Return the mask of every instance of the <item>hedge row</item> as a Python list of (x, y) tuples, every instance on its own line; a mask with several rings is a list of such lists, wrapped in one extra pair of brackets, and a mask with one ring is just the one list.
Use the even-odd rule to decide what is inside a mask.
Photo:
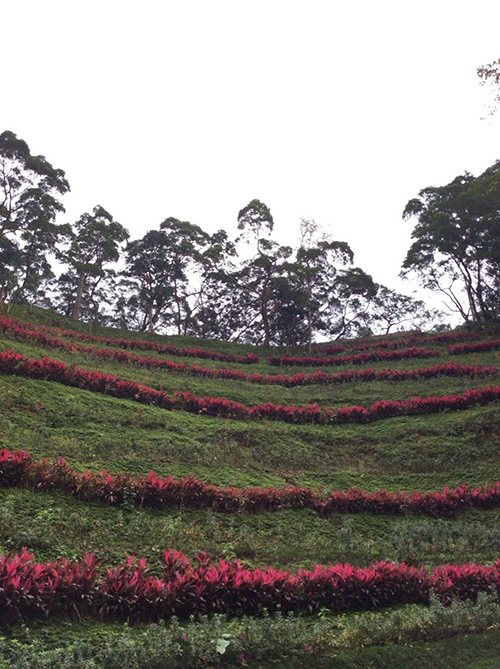
[(364, 364), (376, 361), (392, 361), (405, 359), (424, 358), (436, 357), (442, 355), (441, 351), (437, 350), (412, 347), (407, 349), (390, 351), (378, 349), (370, 353), (362, 353), (350, 355), (320, 357), (314, 356), (289, 356), (285, 355), (277, 356), (268, 356), (267, 359), (270, 364), (277, 366), (336, 366), (348, 364)]
[[(197, 348), (186, 348), (144, 340), (136, 340), (121, 338), (114, 338), (85, 334), (69, 330), (60, 330), (46, 326), (37, 326), (36, 333), (56, 333), (65, 337), (113, 346), (124, 349), (139, 350), (151, 350), (161, 354), (168, 354), (183, 357), (189, 357), (218, 360), (248, 364), (258, 362), (259, 356), (250, 353), (244, 356), (238, 356)], [(13, 331), (16, 327), (20, 330), (31, 330), (23, 322), (13, 319), (0, 316), (0, 331)]]
[(485, 366), (448, 363), (421, 369), (401, 370), (386, 369), (378, 370), (372, 368), (363, 370), (348, 370), (336, 373), (329, 373), (320, 371), (308, 374), (300, 373), (290, 376), (278, 374), (274, 375), (253, 374), (230, 368), (217, 369), (179, 363), (160, 358), (141, 356), (125, 351), (109, 348), (98, 349), (94, 347), (81, 344), (69, 344), (56, 337), (37, 331), (15, 325), (2, 323), (0, 316), (0, 328), (19, 339), (37, 342), (45, 346), (73, 353), (77, 351), (95, 357), (148, 368), (157, 369), (198, 377), (218, 378), (248, 382), (263, 385), (275, 384), (290, 388), (292, 387), (319, 384), (340, 384), (348, 382), (367, 382), (378, 380), (403, 381), (417, 379), (427, 379), (442, 376), (454, 377), (469, 376), (473, 377), (496, 373), (499, 369), (495, 366)]
[(455, 332), (435, 335), (426, 335), (412, 336), (401, 339), (385, 340), (377, 340), (363, 344), (357, 344), (353, 346), (344, 346), (340, 345), (326, 346), (319, 345), (315, 346), (314, 351), (318, 353), (333, 355), (345, 351), (360, 351), (369, 350), (374, 348), (387, 349), (394, 349), (407, 347), (414, 344), (418, 345), (427, 344), (440, 344), (455, 343), (459, 341), (477, 340), (481, 335), (477, 333), (465, 332)]
[(199, 397), (189, 392), (176, 392), (170, 396), (166, 391), (151, 388), (132, 381), (123, 380), (116, 376), (69, 366), (62, 362), (48, 358), (32, 359), (12, 351), (0, 352), (0, 373), (58, 382), (73, 387), (173, 410), (182, 410), (197, 414), (246, 420), (277, 420), (299, 424), (331, 424), (364, 423), (392, 417), (408, 415), (425, 415), (448, 410), (463, 410), (476, 405), (483, 405), (500, 399), (500, 386), (485, 387), (468, 391), (461, 395), (426, 397), (416, 397), (404, 400), (378, 401), (366, 407), (360, 406), (323, 408), (315, 404), (298, 406), (269, 403), (251, 406), (247, 406), (234, 401), (216, 397)]
[(147, 475), (135, 477), (126, 472), (112, 475), (105, 470), (101, 472), (78, 472), (71, 468), (63, 457), (50, 461), (46, 459), (37, 460), (27, 452), (2, 449), (0, 453), (0, 485), (11, 487), (19, 486), (41, 491), (56, 489), (64, 491), (82, 500), (105, 502), (111, 504), (121, 504), (126, 499), (138, 505), (155, 508), (176, 507), (206, 508), (228, 512), (245, 512), (275, 511), (287, 508), (309, 508), (326, 517), (336, 513), (367, 513), (401, 515), (409, 513), (430, 515), (435, 517), (452, 515), (461, 510), (472, 509), (491, 509), (500, 507), (500, 481), (493, 485), (474, 488), (464, 485), (451, 490), (446, 486), (442, 492), (391, 492), (380, 490), (373, 493), (353, 488), (328, 493), (298, 486), (261, 488), (257, 487), (243, 488), (207, 484), (192, 476), (177, 478), (171, 476), (161, 477), (153, 471)]
[(451, 355), (455, 355), (473, 353), (479, 353), (491, 351), (500, 349), (500, 340), (491, 340), (483, 342), (478, 342), (471, 344), (463, 344), (454, 346), (450, 346), (448, 350)]
[(101, 575), (96, 555), (88, 554), (78, 563), (63, 559), (38, 564), (25, 548), (22, 553), (0, 557), (0, 622), (81, 613), (89, 613), (104, 619), (116, 618), (134, 621), (154, 621), (174, 616), (183, 617), (220, 613), (236, 615), (258, 615), (264, 612), (296, 612), (312, 614), (326, 608), (333, 612), (374, 609), (411, 603), (428, 603), (431, 592), (435, 592), (443, 603), (449, 603), (452, 598), (475, 599), (480, 592), (491, 593), (500, 589), (500, 560), (490, 567), (471, 564), (442, 566), (431, 571), (421, 567), (378, 562), (364, 568), (354, 567), (348, 564), (318, 565), (312, 570), (301, 570), (295, 573), (270, 567), (247, 569), (239, 561), (213, 560), (202, 553), (190, 560), (178, 550), (164, 551), (161, 576), (151, 575), (146, 560), (130, 557), (125, 564), (107, 570)]

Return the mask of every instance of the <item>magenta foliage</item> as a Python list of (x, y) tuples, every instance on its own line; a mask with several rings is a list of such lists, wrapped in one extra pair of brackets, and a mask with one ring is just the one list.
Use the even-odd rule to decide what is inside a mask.
[(41, 491), (56, 488), (84, 500), (101, 501), (111, 504), (121, 504), (126, 496), (140, 506), (161, 508), (173, 506), (185, 506), (193, 508), (207, 508), (228, 512), (246, 512), (275, 511), (285, 508), (309, 508), (326, 517), (334, 513), (367, 513), (400, 515), (410, 513), (438, 516), (450, 516), (461, 510), (500, 508), (500, 482), (477, 488), (461, 485), (454, 489), (447, 487), (441, 492), (390, 492), (382, 490), (371, 493), (364, 490), (351, 488), (347, 490), (327, 493), (299, 486), (261, 488), (257, 487), (241, 488), (208, 484), (192, 476), (177, 478), (170, 476), (162, 477), (153, 472), (136, 478), (127, 473), (110, 474), (105, 469), (101, 472), (78, 472), (71, 468), (64, 458), (35, 460), (28, 452), (2, 449), (0, 453), (0, 486), (21, 486)]
[(44, 564), (33, 562), (33, 557), (25, 548), (21, 554), (0, 556), (0, 620), (22, 620), (33, 617), (45, 617), (59, 613), (65, 614), (72, 613), (76, 607), (87, 607), (93, 603), (95, 596), (95, 578), (98, 561), (94, 555), (88, 555), (80, 562), (70, 562), (64, 559)]
[(25, 548), (22, 553), (0, 557), (0, 614), (2, 621), (18, 620), (84, 611), (102, 618), (119, 618), (137, 621), (146, 621), (215, 613), (242, 614), (259, 614), (265, 611), (315, 613), (324, 608), (337, 612), (372, 609), (409, 603), (427, 603), (433, 590), (446, 605), (454, 597), (473, 600), (479, 592), (491, 592), (499, 589), (500, 561), (491, 566), (472, 565), (447, 565), (431, 570), (400, 563), (377, 562), (362, 568), (344, 564), (318, 565), (310, 570), (300, 570), (295, 573), (271, 567), (248, 569), (238, 561), (215, 560), (202, 553), (190, 560), (180, 551), (170, 550), (164, 551), (162, 576), (152, 575), (144, 558), (138, 559), (132, 556), (123, 565), (107, 569), (102, 576), (96, 574), (98, 559), (89, 553), (79, 563), (62, 560), (38, 564)]
[(62, 336), (97, 343), (102, 343), (124, 349), (151, 350), (158, 352), (184, 357), (191, 357), (227, 361), (248, 364), (258, 362), (259, 356), (250, 353), (244, 356), (238, 356), (197, 348), (186, 348), (144, 340), (131, 340), (123, 338), (113, 338), (79, 333), (71, 330), (59, 330), (45, 326), (38, 326), (36, 331), (17, 320), (0, 316), (0, 330), (16, 332), (21, 335), (23, 331), (28, 331), (37, 336), (31, 337), (42, 343), (44, 332), (58, 333)]
[(260, 419), (277, 420), (300, 424), (320, 423), (327, 424), (364, 423), (395, 416), (431, 414), (446, 410), (462, 410), (477, 405), (483, 405), (500, 399), (500, 386), (485, 387), (468, 391), (461, 395), (418, 397), (402, 400), (376, 402), (367, 407), (358, 406), (322, 408), (314, 404), (298, 406), (281, 405), (270, 402), (266, 404), (247, 406), (234, 401), (216, 397), (201, 398), (189, 392), (176, 392), (171, 396), (165, 391), (152, 388), (131, 381), (123, 380), (116, 376), (69, 366), (64, 363), (46, 357), (42, 359), (31, 359), (10, 350), (0, 354), (0, 373), (59, 382), (66, 385), (94, 392), (106, 394), (168, 409), (182, 410), (203, 415), (250, 420)]
[(450, 346), (448, 350), (451, 355), (455, 355), (473, 353), (479, 353), (494, 350), (500, 349), (500, 340), (489, 340), (491, 341), (477, 342), (470, 344), (463, 344), (454, 346)]
[(267, 360), (270, 364), (278, 366), (336, 366), (348, 364), (363, 364), (376, 361), (391, 361), (405, 359), (437, 357), (441, 355), (441, 351), (437, 350), (416, 348), (415, 347), (405, 349), (390, 351), (378, 349), (370, 353), (361, 353), (353, 355), (345, 355), (333, 357), (303, 356), (268, 356)]

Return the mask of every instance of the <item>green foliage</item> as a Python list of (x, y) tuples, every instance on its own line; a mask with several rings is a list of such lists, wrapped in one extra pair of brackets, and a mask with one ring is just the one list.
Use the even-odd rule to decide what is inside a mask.
[(467, 321), (480, 322), (497, 322), (500, 317), (499, 289), (500, 269), (500, 163), (499, 160), (478, 177), (466, 173), (457, 177), (447, 185), (440, 187), (428, 187), (420, 191), (419, 197), (408, 201), (403, 214), (403, 218), (416, 217), (418, 221), (412, 233), (413, 242), (403, 264), (403, 273), (417, 272), (426, 287), (443, 293), (457, 312)]
[[(11, 448), (26, 448), (39, 457), (65, 456), (78, 469), (129, 471), (137, 475), (155, 469), (160, 475), (195, 475), (208, 482), (241, 486), (299, 484), (334, 489), (350, 487), (435, 490), (465, 482), (475, 486), (495, 482), (500, 458), (498, 447), (499, 408), (493, 405), (439, 416), (395, 418), (374, 425), (328, 426), (243, 423), (162, 410), (129, 402), (40, 381), (2, 377), (0, 381), (0, 443)], [(41, 559), (59, 557), (78, 558), (85, 550), (97, 551), (105, 565), (116, 564), (133, 551), (157, 565), (160, 551), (170, 545), (190, 554), (203, 550), (260, 567), (265, 563), (293, 569), (339, 560), (364, 565), (375, 559), (406, 560), (430, 566), (445, 562), (487, 562), (498, 558), (498, 512), (468, 512), (446, 521), (424, 518), (353, 515), (323, 519), (306, 510), (256, 514), (230, 514), (182, 509), (150, 510), (85, 503), (56, 492), (4, 489), (0, 491), (0, 545), (3, 551), (29, 546)], [(497, 626), (497, 603), (487, 600), (477, 608), (409, 608), (357, 617), (332, 618), (327, 612), (317, 620), (281, 617), (239, 621), (220, 618), (176, 627), (125, 627), (77, 621), (6, 629), (0, 655), (5, 667), (112, 667), (241, 666), (240, 652), (249, 667), (406, 667), (431, 668), (452, 666), (468, 669), (489, 656), (489, 646), (499, 643), (500, 635), (493, 629), (483, 636), (478, 630)], [(106, 362), (97, 364), (92, 356), (59, 352), (57, 358), (170, 390), (191, 390), (200, 395), (226, 396), (250, 404), (269, 399), (285, 403), (365, 404), (378, 399), (464, 392), (475, 381), (449, 378), (393, 383), (388, 381), (332, 387), (284, 388), (183, 376)], [(13, 307), (13, 314), (48, 324), (88, 331), (85, 325), (46, 311)], [(266, 349), (206, 340), (203, 347), (241, 355), (254, 350), (262, 356), (254, 371), (272, 373), (265, 360)], [(55, 352), (29, 342), (2, 339), (0, 349), (14, 348), (34, 358)], [(461, 362), (495, 364), (500, 356), (495, 351), (456, 358)], [(200, 345), (193, 337), (154, 338), (186, 346)], [(96, 333), (136, 338), (141, 334), (95, 327)], [(206, 366), (228, 366), (208, 360)], [(393, 367), (419, 366), (400, 362)]]
[(69, 191), (69, 185), (62, 170), (56, 169), (42, 156), (33, 156), (26, 142), (10, 131), (0, 133), (0, 305), (5, 302), (44, 301), (47, 284), (54, 277), (48, 257), (49, 253), (58, 253), (56, 244), (70, 232), (68, 226), (55, 224), (56, 215), (65, 210), (57, 198)]
[[(0, 666), (15, 669), (123, 669), (185, 669), (202, 667), (271, 666), (322, 666), (361, 667), (366, 666), (367, 654), (363, 649), (371, 649), (370, 657), (382, 659), (388, 656), (383, 647), (392, 644), (422, 643), (465, 634), (479, 634), (500, 628), (500, 606), (495, 597), (481, 594), (476, 602), (455, 602), (445, 608), (433, 597), (429, 607), (409, 606), (380, 614), (367, 613), (335, 618), (324, 614), (308, 622), (299, 617), (276, 615), (272, 617), (229, 619), (221, 615), (181, 624), (175, 618), (168, 624), (163, 623), (131, 628), (126, 625), (107, 625), (99, 635), (94, 625), (82, 626), (75, 639), (62, 646), (60, 638), (55, 638), (58, 629), (71, 639), (74, 626), (62, 623), (58, 628), (22, 630), (14, 635), (21, 640), (0, 639)], [(435, 659), (432, 654), (421, 666), (431, 668)], [(488, 636), (483, 634), (477, 641), (488, 644)], [(349, 654), (349, 649), (356, 649), (356, 655)], [(436, 650), (440, 655), (440, 645), (436, 643)]]
[(66, 315), (71, 315), (73, 319), (79, 320), (83, 307), (90, 320), (96, 321), (102, 301), (106, 299), (106, 294), (102, 292), (103, 282), (115, 275), (107, 266), (120, 258), (120, 247), (129, 237), (128, 231), (120, 224), (101, 206), (97, 205), (93, 210), (92, 214), (84, 213), (75, 224), (70, 234), (70, 243), (62, 258), (70, 268), (59, 277), (60, 297), (60, 304)]

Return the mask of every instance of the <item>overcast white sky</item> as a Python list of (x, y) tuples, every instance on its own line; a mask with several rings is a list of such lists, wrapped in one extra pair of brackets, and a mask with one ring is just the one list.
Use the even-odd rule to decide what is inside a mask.
[(376, 281), (401, 289), (397, 276), (410, 241), (412, 224), (400, 219), (405, 203), (427, 185), (443, 185), (465, 170), (478, 174), (500, 157), (500, 119), (482, 120), (487, 96), (476, 75), (477, 66), (500, 58), (500, 2), (495, 0), (468, 2), (441, 0), (412, 2), (360, 0), (356, 2), (272, 0), (57, 1), (0, 0), (3, 63), (0, 99), (0, 131), (10, 129), (56, 166), (65, 170), (72, 192), (64, 197), (68, 222), (100, 203), (137, 238), (169, 216), (191, 221), (211, 232), (222, 227), (234, 233), (238, 211), (255, 197), (267, 203), (274, 217), (277, 240), (289, 244), (302, 216), (315, 219), (337, 239), (349, 241), (355, 253), (355, 263), (373, 275)]

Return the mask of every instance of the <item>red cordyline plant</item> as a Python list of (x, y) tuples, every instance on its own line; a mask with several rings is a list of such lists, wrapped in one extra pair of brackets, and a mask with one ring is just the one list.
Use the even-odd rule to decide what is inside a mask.
[(36, 563), (26, 549), (20, 554), (0, 557), (0, 618), (2, 622), (69, 614), (83, 610), (104, 619), (115, 618), (137, 621), (151, 621), (169, 618), (174, 615), (181, 617), (198, 616), (215, 613), (260, 615), (264, 610), (313, 614), (324, 608), (337, 612), (372, 609), (411, 603), (427, 603), (433, 590), (446, 605), (454, 597), (473, 600), (480, 593), (498, 591), (500, 582), (500, 560), (491, 566), (473, 565), (446, 565), (430, 571), (424, 568), (386, 562), (377, 562), (363, 568), (347, 564), (323, 565), (293, 573), (271, 567), (248, 569), (238, 561), (215, 560), (202, 553), (191, 560), (180, 551), (168, 550), (164, 552), (162, 577), (151, 575), (146, 560), (131, 556), (123, 565), (107, 569), (103, 575), (97, 574), (98, 559), (89, 553), (80, 563), (61, 560), (49, 563)]
[(334, 346), (317, 345), (314, 350), (318, 353), (332, 355), (346, 351), (360, 351), (369, 350), (374, 348), (387, 349), (394, 349), (407, 347), (413, 344), (421, 345), (424, 344), (444, 344), (479, 339), (481, 335), (477, 333), (465, 332), (455, 332), (436, 335), (424, 335), (412, 336), (399, 339), (387, 340), (378, 340), (361, 344), (354, 342), (352, 346), (332, 345)]
[(322, 408), (314, 404), (298, 406), (269, 403), (251, 406), (247, 406), (234, 401), (216, 397), (200, 397), (188, 392), (176, 392), (171, 396), (165, 391), (147, 387), (132, 381), (123, 380), (116, 376), (69, 366), (62, 362), (48, 358), (32, 359), (11, 351), (0, 353), (0, 373), (58, 382), (69, 386), (172, 410), (182, 410), (202, 415), (247, 420), (278, 420), (299, 424), (331, 424), (366, 423), (387, 418), (406, 415), (424, 415), (449, 410), (463, 410), (476, 405), (483, 405), (500, 399), (500, 386), (485, 387), (468, 391), (461, 395), (418, 397), (402, 400), (376, 402), (367, 407), (361, 406)]
[[(68, 344), (56, 337), (22, 327), (4, 324), (4, 330), (22, 340), (36, 341), (46, 346), (73, 353), (80, 352), (95, 357), (152, 369), (156, 369), (198, 377), (218, 378), (243, 381), (263, 385), (273, 384), (288, 387), (322, 384), (339, 384), (351, 382), (368, 382), (376, 380), (403, 381), (415, 379), (427, 379), (442, 376), (454, 377), (469, 376), (479, 376), (496, 373), (499, 369), (495, 366), (470, 365), (455, 363), (448, 363), (420, 369), (401, 370), (368, 368), (363, 370), (348, 370), (336, 373), (319, 371), (309, 374), (299, 373), (289, 376), (279, 374), (273, 375), (253, 374), (234, 369), (218, 369), (202, 367), (194, 364), (190, 366), (185, 364), (159, 358), (136, 355), (129, 352), (110, 348), (99, 349), (81, 344)], [(0, 316), (0, 329), (3, 322)]]
[(125, 498), (140, 506), (158, 508), (187, 506), (193, 508), (207, 508), (224, 512), (252, 512), (275, 511), (287, 508), (309, 508), (326, 517), (336, 513), (368, 513), (392, 515), (402, 515), (408, 513), (425, 514), (437, 517), (453, 515), (462, 510), (500, 508), (500, 481), (492, 485), (473, 488), (463, 484), (451, 490), (448, 486), (441, 492), (390, 492), (382, 490), (371, 493), (361, 489), (351, 488), (347, 490), (327, 492), (296, 486), (261, 488), (257, 487), (241, 488), (208, 484), (192, 476), (176, 478), (172, 476), (161, 477), (154, 472), (136, 478), (126, 472), (113, 475), (105, 470), (98, 472), (78, 472), (71, 468), (64, 458), (37, 460), (27, 452), (2, 449), (0, 453), (0, 485), (12, 487), (20, 486), (40, 491), (58, 489), (84, 500), (100, 501), (111, 504), (121, 504)]
[(77, 563), (63, 559), (47, 563), (34, 563), (34, 557), (24, 548), (21, 554), (0, 556), (0, 618), (2, 622), (13, 620), (18, 621), (34, 617), (44, 618), (56, 614), (71, 614), (78, 608), (87, 608), (92, 605), (95, 597), (95, 578), (98, 561), (94, 555), (86, 555), (84, 559)]
[(102, 343), (124, 349), (151, 350), (161, 353), (165, 353), (182, 357), (191, 357), (227, 361), (248, 364), (258, 362), (259, 356), (249, 353), (244, 356), (237, 356), (199, 348), (186, 348), (144, 340), (131, 340), (123, 338), (113, 338), (84, 334), (69, 330), (60, 330), (38, 325), (36, 331), (28, 327), (23, 322), (13, 319), (0, 316), (0, 331), (8, 331), (21, 333), (22, 330), (36, 332), (38, 341), (43, 342), (42, 335), (47, 332), (70, 338), (97, 343)]
[(500, 340), (488, 340), (490, 341), (478, 342), (471, 344), (463, 344), (454, 346), (450, 346), (448, 349), (451, 355), (455, 355), (486, 352), (500, 349)]
[(303, 356), (268, 356), (267, 360), (271, 364), (277, 366), (336, 366), (348, 364), (364, 364), (372, 362), (435, 357), (442, 355), (441, 350), (428, 349), (424, 349), (413, 347), (405, 349), (390, 351), (381, 349), (377, 349), (369, 353), (361, 353), (353, 355), (345, 355), (333, 357)]

